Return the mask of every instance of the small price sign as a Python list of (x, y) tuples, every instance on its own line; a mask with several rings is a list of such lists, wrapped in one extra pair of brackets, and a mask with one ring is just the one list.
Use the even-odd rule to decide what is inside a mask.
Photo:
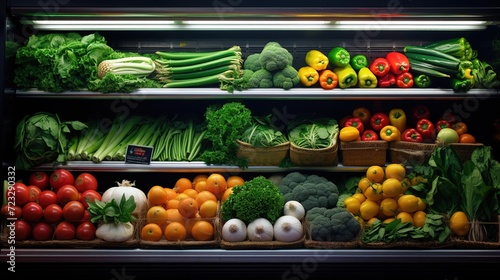
[(127, 149), (125, 160), (126, 163), (143, 164), (150, 164), (153, 152), (153, 147), (145, 146), (132, 145), (128, 144)]

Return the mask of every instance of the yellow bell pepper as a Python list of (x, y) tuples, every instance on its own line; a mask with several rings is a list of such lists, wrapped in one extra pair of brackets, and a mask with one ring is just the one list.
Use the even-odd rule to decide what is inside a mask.
[(360, 138), (360, 134), (359, 130), (355, 127), (351, 126), (346, 126), (342, 128), (339, 133), (339, 138), (341, 141), (348, 142), (357, 140)]
[(319, 74), (317, 70), (310, 66), (304, 66), (300, 68), (299, 67), (298, 74), (301, 82), (304, 86), (309, 87), (317, 83), (319, 79)]
[(377, 78), (373, 72), (367, 67), (362, 67), (358, 72), (358, 84), (360, 88), (375, 88), (377, 85)]
[(327, 56), (321, 52), (317, 50), (311, 50), (306, 53), (305, 60), (306, 64), (311, 67), (318, 71), (325, 70), (329, 64), (329, 60)]
[(380, 135), (381, 139), (389, 142), (392, 141), (400, 141), (401, 139), (401, 133), (398, 129), (398, 128), (392, 125), (386, 125), (388, 126), (384, 126), (380, 131)]
[(391, 109), (389, 113), (389, 117), (390, 125), (395, 126), (401, 133), (406, 129), (407, 123), (407, 118), (405, 113), (403, 109), (397, 108), (393, 108), (395, 109)]

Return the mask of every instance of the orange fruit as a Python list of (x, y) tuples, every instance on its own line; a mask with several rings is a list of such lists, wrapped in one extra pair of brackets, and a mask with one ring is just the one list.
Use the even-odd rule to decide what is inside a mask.
[(392, 198), (385, 198), (380, 202), (380, 206), (382, 214), (388, 217), (392, 217), (396, 215), (398, 207), (398, 204), (396, 199)]
[(218, 203), (215, 201), (211, 200), (207, 200), (200, 205), (199, 209), (199, 213), (202, 218), (213, 218), (216, 216), (218, 208)]
[(386, 178), (394, 178), (400, 181), (401, 181), (405, 178), (406, 174), (406, 170), (404, 166), (404, 165), (397, 163), (390, 163), (392, 164), (388, 164), (385, 169), (385, 174)]
[(200, 241), (208, 241), (213, 239), (214, 235), (214, 226), (209, 222), (205, 220), (197, 220), (193, 225), (191, 229), (191, 235), (195, 240)]
[(218, 173), (213, 173), (207, 178), (206, 183), (206, 190), (210, 191), (211, 192), (219, 199), (227, 188), (227, 182), (224, 176)]
[(226, 181), (227, 181), (227, 188), (231, 188), (235, 186), (242, 186), (244, 184), (245, 180), (241, 177), (237, 175), (232, 175), (234, 176), (229, 176)]
[(413, 213), (413, 223), (415, 227), (421, 227), (425, 224), (426, 218), (426, 214), (424, 211), (420, 211), (420, 210)]
[(180, 201), (178, 206), (178, 210), (183, 217), (187, 218), (194, 218), (198, 212), (199, 208), (198, 204), (194, 198), (189, 197)]
[(168, 200), (165, 206), (166, 209), (178, 209), (178, 206), (180, 202), (180, 200), (176, 199), (170, 199), (172, 200)]
[(361, 203), (365, 201), (366, 199), (366, 198), (363, 193), (355, 193), (351, 196), (354, 198), (358, 199), (360, 202)]
[(167, 194), (167, 201), (168, 201), (175, 198), (178, 194), (176, 191), (171, 188), (164, 188), (164, 189)]
[(195, 199), (197, 200), (198, 205), (202, 205), (205, 201), (210, 200), (216, 201), (218, 200), (216, 196), (212, 193), (206, 190), (204, 191), (199, 192)]
[(388, 224), (395, 220), (397, 218), (392, 217), (390, 218), (388, 218), (384, 220), (383, 219), (383, 223)]
[(159, 241), (163, 237), (163, 233), (162, 229), (158, 224), (154, 223), (149, 223), (144, 226), (143, 227), (141, 231), (141, 239), (147, 241)]
[(201, 181), (205, 181), (208, 177), (208, 175), (206, 174), (199, 174), (195, 176), (192, 181), (193, 185), (195, 185), (199, 182)]
[(413, 218), (412, 214), (411, 214), (407, 212), (401, 212), (394, 218), (399, 219), (400, 219), (402, 223), (409, 222), (413, 224)]
[(379, 201), (383, 199), (382, 186), (380, 183), (373, 183), (369, 186), (371, 187), (366, 188), (364, 192), (363, 193), (367, 200), (375, 201)]
[(398, 198), (398, 206), (401, 211), (404, 212), (412, 213), (418, 210), (418, 205), (419, 201), (417, 197), (416, 196), (411, 194), (406, 194), (408, 195), (403, 195)]
[(233, 189), (231, 188), (227, 188), (229, 189), (226, 189), (221, 197), (221, 199), (220, 199), (222, 203), (233, 193)]
[(396, 197), (402, 193), (403, 189), (401, 182), (398, 179), (394, 178), (386, 178), (382, 183), (382, 192), (384, 197), (389, 197), (393, 198)]
[(368, 168), (366, 172), (366, 178), (372, 182), (379, 183), (383, 181), (385, 175), (384, 170), (381, 166), (375, 165), (373, 165)]
[(204, 191), (208, 190), (206, 188), (206, 180), (202, 180), (204, 181), (200, 181), (196, 183), (194, 187), (197, 192), (199, 193), (203, 191)]
[(188, 196), (192, 198), (196, 198), (198, 194), (198, 192), (194, 189), (188, 189), (184, 191), (183, 192), (183, 193), (188, 195)]
[(379, 204), (376, 202), (371, 200), (367, 200), (362, 203), (361, 204), (359, 208), (359, 215), (363, 220), (367, 221), (374, 217), (378, 214), (379, 210)]
[(459, 143), (476, 143), (476, 140), (474, 136), (468, 133), (464, 133), (459, 135)]
[(462, 211), (457, 211), (452, 214), (452, 215), (449, 220), (450, 228), (455, 235), (459, 237), (462, 237), (468, 234), (471, 226), (470, 222), (466, 214)]
[(363, 192), (370, 186), (372, 182), (366, 177), (362, 177), (358, 182), (358, 187), (361, 191), (362, 192)]
[(178, 209), (169, 209), (165, 210), (167, 211), (167, 223), (172, 222), (176, 222), (185, 223), (186, 218), (182, 215), (180, 213)]
[(149, 208), (146, 214), (146, 219), (147, 223), (153, 223), (157, 224), (161, 227), (165, 226), (165, 225), (167, 221), (167, 210), (161, 206), (156, 205)]
[(177, 193), (181, 193), (185, 191), (186, 189), (190, 189), (194, 188), (192, 181), (190, 179), (183, 177), (177, 180), (173, 188)]
[(347, 210), (354, 215), (358, 215), (359, 213), (361, 203), (358, 199), (351, 196), (352, 197), (347, 197), (344, 201), (344, 205)]
[(167, 225), (164, 230), (164, 235), (167, 241), (182, 241), (186, 239), (186, 229), (184, 225), (184, 224), (177, 222), (172, 222)]
[(175, 196), (175, 200), (177, 200), (181, 201), (186, 198), (190, 198), (190, 196), (185, 193), (178, 193), (176, 197)]
[(417, 197), (418, 200), (418, 204), (417, 211), (423, 211), (425, 210), (427, 205), (426, 204), (420, 197)]
[(165, 204), (168, 199), (168, 195), (164, 188), (162, 186), (156, 185), (152, 187), (148, 190), (147, 197), (150, 206), (161, 205)]

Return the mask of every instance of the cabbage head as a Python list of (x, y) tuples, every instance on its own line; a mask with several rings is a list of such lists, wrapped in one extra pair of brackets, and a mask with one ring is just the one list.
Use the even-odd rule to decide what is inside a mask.
[(27, 169), (45, 163), (64, 162), (70, 135), (73, 131), (83, 130), (87, 125), (79, 121), (69, 121), (61, 122), (57, 114), (42, 112), (38, 112), (31, 116), (27, 115), (19, 122), (16, 128), (16, 134), (14, 148), (17, 154), (16, 167), (22, 169)]

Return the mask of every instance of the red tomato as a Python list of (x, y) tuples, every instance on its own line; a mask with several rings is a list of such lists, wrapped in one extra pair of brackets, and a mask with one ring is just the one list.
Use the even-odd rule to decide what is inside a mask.
[(56, 193), (51, 190), (44, 190), (40, 193), (39, 198), (39, 203), (44, 209), (49, 205), (53, 204), (57, 204), (58, 202)]
[(86, 210), (88, 207), (88, 202), (92, 202), (95, 200), (96, 200), (100, 201), (102, 198), (101, 194), (94, 190), (87, 190), (81, 194), (79, 200), (84, 206)]
[(96, 238), (95, 231), (96, 233), (96, 226), (92, 223), (88, 221), (83, 221), (85, 222), (80, 223), (77, 228), (76, 231), (76, 237), (81, 240), (92, 240)]
[(92, 190), (96, 191), (98, 187), (97, 179), (91, 174), (89, 173), (82, 173), (77, 176), (75, 180), (74, 185), (78, 190), (78, 191), (82, 193), (87, 190)]
[(53, 235), (54, 230), (52, 226), (45, 222), (40, 222), (36, 224), (35, 224), (32, 229), (32, 238), (37, 241), (42, 241), (51, 240)]
[(39, 202), (39, 196), (41, 192), (40, 188), (34, 185), (29, 185), (28, 187), (30, 194), (29, 201), (34, 202)]
[(74, 183), (74, 177), (72, 173), (69, 170), (61, 168), (56, 170), (51, 173), (49, 180), (49, 185), (52, 187), (53, 191), (57, 193), (57, 192), (62, 186), (67, 185), (73, 185)]
[(63, 216), (66, 221), (73, 222), (79, 222), (84, 218), (85, 210), (83, 204), (78, 201), (69, 201), (63, 208)]
[(65, 221), (61, 221), (63, 222), (58, 223), (54, 231), (54, 233), (55, 239), (60, 240), (70, 240), (75, 238), (76, 234), (76, 229), (73, 223)]
[(15, 229), (15, 240), (20, 241), (27, 240), (30, 238), (32, 229), (31, 225), (25, 220), (16, 220), (14, 225)]
[(34, 185), (41, 189), (39, 190), (44, 190), (49, 188), (49, 176), (46, 172), (40, 171), (36, 171), (31, 174), (28, 181), (29, 185)]
[(16, 205), (23, 207), (27, 202), (28, 204), (30, 197), (30, 193), (29, 189), (24, 183), (20, 182), (15, 182), (14, 184), (7, 189), (6, 194), (7, 201), (12, 202)]
[(43, 209), (38, 203), (34, 202), (29, 202), (23, 206), (22, 211), (22, 217), (28, 222), (35, 223), (40, 221), (43, 217), (44, 216)]
[(71, 201), (78, 201), (80, 197), (80, 194), (76, 188), (72, 185), (64, 185), (56, 192), (58, 204), (64, 207), (65, 204)]
[(4, 204), (1, 209), (1, 213), (2, 217), (7, 218), (14, 218), (18, 219), (22, 217), (22, 209), (21, 207), (16, 205), (14, 206), (8, 204)]
[(59, 205), (56, 203), (47, 206), (44, 210), (44, 220), (49, 223), (57, 223), (61, 221), (63, 217), (63, 208)]
[(84, 217), (83, 217), (81, 221), (83, 222), (84, 221), (91, 221), (91, 216), (89, 211), (87, 210), (89, 209), (85, 209)]

